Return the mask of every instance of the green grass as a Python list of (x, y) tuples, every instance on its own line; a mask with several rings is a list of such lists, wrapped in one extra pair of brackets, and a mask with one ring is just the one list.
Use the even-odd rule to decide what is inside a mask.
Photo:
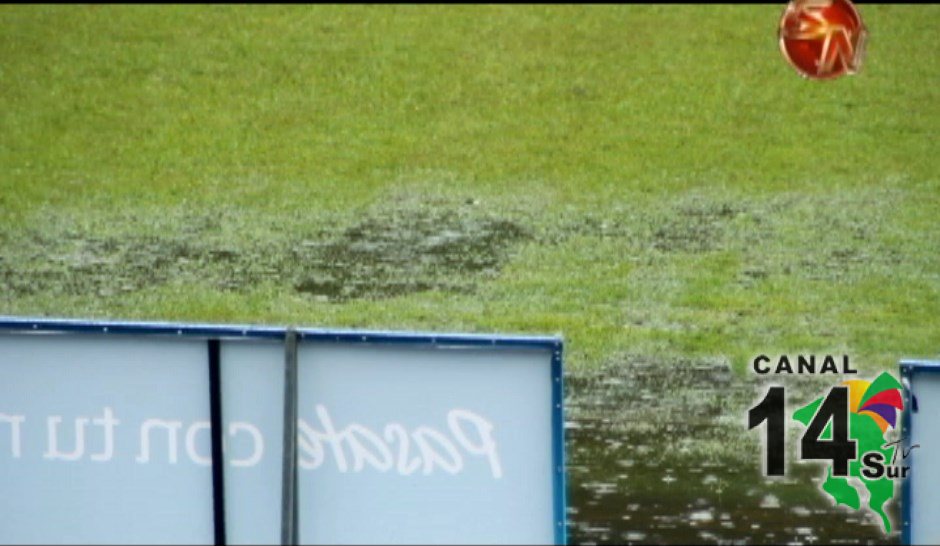
[(476, 214), (513, 220), (535, 236), (514, 246), (502, 269), (489, 278), (455, 272), (473, 286), (472, 293), (435, 290), (377, 299), (325, 303), (270, 279), (225, 289), (195, 273), (118, 294), (70, 292), (0, 293), (0, 314), (130, 318), (450, 330), (562, 333), (568, 342), (568, 366), (593, 367), (621, 351), (672, 356), (725, 356), (741, 371), (755, 353), (848, 352), (864, 371), (892, 367), (901, 356), (940, 357), (940, 165), (935, 144), (940, 133), (940, 6), (865, 5), (859, 8), (872, 36), (862, 73), (830, 82), (804, 81), (780, 57), (774, 31), (783, 6), (272, 6), (3, 6), (0, 11), (0, 272), (23, 276), (47, 266), (49, 241), (182, 236), (197, 218), (218, 216), (221, 221), (197, 232), (209, 246), (228, 245), (245, 254), (317, 230), (336, 233), (368, 214), (379, 218), (390, 210), (459, 209), (466, 199), (477, 199)]

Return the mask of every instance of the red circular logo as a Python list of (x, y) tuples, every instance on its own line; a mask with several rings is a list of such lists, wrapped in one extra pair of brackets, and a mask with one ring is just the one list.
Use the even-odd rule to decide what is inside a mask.
[(861, 64), (867, 33), (858, 12), (849, 0), (792, 0), (787, 6), (780, 20), (779, 33), (779, 44), (784, 57), (804, 77), (816, 79), (830, 79), (857, 72)]

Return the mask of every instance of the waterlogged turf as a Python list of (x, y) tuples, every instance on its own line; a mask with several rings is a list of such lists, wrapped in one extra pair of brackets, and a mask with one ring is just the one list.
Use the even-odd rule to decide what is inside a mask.
[[(735, 374), (723, 359), (684, 359), (669, 367), (660, 360), (628, 353), (615, 355), (595, 369), (577, 374), (568, 381), (566, 434), (569, 486), (568, 522), (572, 543), (726, 543), (769, 544), (792, 543), (898, 543), (900, 535), (897, 525), (886, 535), (882, 518), (873, 510), (858, 511), (835, 502), (822, 492), (827, 485), (825, 462), (796, 463), (801, 431), (794, 426), (787, 438), (788, 466), (785, 478), (761, 479), (763, 456), (761, 446), (742, 433), (748, 408), (762, 398), (773, 381), (763, 376)], [(787, 384), (788, 397), (795, 407), (811, 400), (833, 384), (826, 376), (795, 376)], [(885, 514), (895, 522), (901, 521), (898, 502), (885, 504)]]
[[(803, 81), (782, 58), (774, 36), (781, 6), (3, 6), (0, 20), (0, 314), (66, 317), (221, 322), (564, 335), (570, 384), (571, 536), (585, 542), (738, 540), (757, 542), (879, 539), (882, 523), (833, 506), (808, 478), (769, 485), (758, 478), (759, 436), (744, 431), (744, 415), (757, 396), (747, 365), (756, 354), (847, 354), (865, 378), (893, 368), (901, 357), (940, 357), (940, 165), (935, 146), (940, 130), (940, 6), (861, 5), (871, 38), (861, 74), (829, 82)], [(626, 396), (617, 381), (640, 387)]]
[(561, 208), (551, 215), (521, 203), (495, 203), (442, 188), (438, 197), (389, 197), (350, 213), (273, 214), (222, 203), (210, 211), (181, 206), (147, 209), (85, 211), (41, 205), (41, 222), (10, 225), (3, 231), (0, 282), (4, 313), (32, 315), (306, 324), (403, 329), (563, 333), (568, 343), (568, 369), (591, 369), (613, 352), (627, 350), (676, 362), (684, 357), (725, 357), (740, 372), (753, 354), (846, 353), (863, 372), (894, 366), (901, 356), (933, 356), (938, 335), (928, 306), (938, 298), (936, 256), (925, 248), (938, 238), (930, 228), (911, 236), (902, 231), (910, 218), (893, 212), (914, 206), (901, 188), (864, 188), (851, 193), (716, 196), (701, 191), (660, 198), (656, 206), (631, 201), (586, 209)]

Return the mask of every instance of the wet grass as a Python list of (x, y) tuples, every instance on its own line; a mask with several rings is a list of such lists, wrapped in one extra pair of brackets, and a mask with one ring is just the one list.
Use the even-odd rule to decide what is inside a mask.
[[(780, 57), (773, 35), (782, 6), (627, 6), (3, 6), (0, 17), (0, 314), (460, 331), (562, 333), (571, 388), (569, 435), (573, 538), (579, 542), (870, 540), (877, 533), (853, 514), (835, 511), (808, 482), (766, 483), (757, 477), (756, 436), (746, 434), (742, 420), (758, 386), (745, 370), (755, 354), (846, 353), (866, 377), (907, 357), (940, 357), (940, 162), (934, 148), (940, 128), (940, 6), (862, 5), (871, 40), (862, 74), (823, 84), (801, 80)], [(822, 388), (811, 381), (787, 381), (809, 396)]]
[(312, 228), (263, 237), (223, 235), (237, 219), (202, 215), (180, 215), (173, 224), (173, 232), (110, 234), (93, 227), (83, 232), (68, 228), (29, 229), (15, 237), (23, 243), (9, 245), (10, 252), (0, 264), (0, 288), (4, 293), (22, 297), (38, 294), (106, 297), (160, 287), (170, 283), (197, 282), (209, 285), (212, 289), (236, 294), (260, 282), (291, 286), (298, 292), (311, 295), (316, 302), (338, 302), (360, 298), (378, 299), (432, 289), (457, 292), (471, 292), (473, 276), (492, 277), (506, 256), (508, 244), (526, 237), (525, 231), (512, 222), (471, 215), (463, 209), (389, 210), (340, 230)]
[(262, 322), (286, 322), (378, 327), (563, 333), (569, 341), (569, 368), (591, 368), (612, 352), (629, 350), (677, 362), (685, 357), (724, 357), (740, 371), (755, 353), (837, 352), (850, 354), (863, 369), (890, 366), (903, 355), (935, 356), (937, 331), (931, 305), (940, 299), (936, 254), (925, 251), (940, 241), (932, 229), (902, 239), (905, 218), (892, 212), (910, 206), (908, 191), (878, 188), (849, 195), (778, 194), (769, 198), (692, 195), (661, 201), (655, 210), (642, 205), (619, 205), (612, 211), (567, 211), (557, 220), (523, 208), (512, 210), (461, 197), (397, 200), (361, 209), (357, 215), (257, 216), (229, 207), (199, 213), (183, 208), (77, 216), (63, 210), (44, 223), (6, 229), (0, 266), (0, 298), (9, 313)]
[(802, 81), (779, 57), (772, 33), (780, 7), (756, 6), (458, 7), (249, 7), (11, 6), (0, 10), (0, 312), (36, 315), (258, 322), (420, 329), (562, 333), (568, 341), (568, 369), (591, 369), (619, 350), (657, 356), (673, 364), (685, 357), (724, 357), (740, 372), (755, 352), (847, 352), (864, 368), (891, 368), (901, 356), (936, 357), (940, 339), (936, 306), (940, 302), (937, 158), (930, 148), (939, 127), (936, 6), (866, 6), (862, 13), (874, 36), (862, 74), (826, 84)]
[(901, 356), (937, 356), (940, 295), (937, 158), (930, 148), (938, 127), (936, 6), (872, 6), (862, 10), (874, 37), (862, 74), (825, 85), (800, 80), (778, 56), (772, 30), (779, 10), (776, 6), (464, 7), (227, 7), (31, 6), (0, 9), (0, 104), (0, 312), (36, 315), (263, 322), (392, 328), (563, 333), (567, 340), (569, 369), (591, 368), (619, 350), (666, 357), (726, 357), (739, 372), (756, 352), (848, 352), (864, 366), (890, 368)]

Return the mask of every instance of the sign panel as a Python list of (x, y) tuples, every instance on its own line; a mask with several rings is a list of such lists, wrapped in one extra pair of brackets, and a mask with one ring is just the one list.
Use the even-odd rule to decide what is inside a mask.
[[(0, 318), (0, 543), (278, 543), (370, 543), (546, 543), (565, 542), (560, 340), (553, 338), (505, 337), (300, 330), (288, 337), (286, 329), (195, 325), (79, 322)], [(282, 534), (289, 520), (297, 533)]]
[(187, 339), (173, 340), (124, 337), (69, 335), (0, 336), (0, 543), (93, 543), (97, 542), (196, 543), (213, 542), (212, 485), (209, 465), (202, 464), (210, 450), (204, 428), (209, 411), (205, 342)]
[(909, 477), (903, 482), (903, 518), (902, 539), (905, 544), (940, 544), (940, 519), (936, 518), (940, 510), (940, 498), (937, 494), (937, 487), (940, 483), (940, 467), (937, 463), (940, 455), (940, 362), (924, 362), (906, 361), (901, 363), (901, 375), (906, 391), (903, 433), (904, 440), (902, 456), (906, 454), (911, 470)]
[(543, 478), (553, 475), (552, 446), (552, 400), (550, 354), (544, 350), (476, 348), (333, 344), (301, 344), (299, 356), (299, 455), (300, 473), (299, 506), (301, 543), (421, 543), (433, 536), (436, 543), (550, 543), (554, 541), (552, 480)]
[(276, 544), (280, 542), (283, 449), (284, 393), (284, 348), (281, 341), (246, 339), (242, 340), (224, 340), (221, 344), (221, 369), (223, 419), (226, 424), (225, 447), (227, 463), (225, 467), (225, 522), (228, 542), (234, 544)]

